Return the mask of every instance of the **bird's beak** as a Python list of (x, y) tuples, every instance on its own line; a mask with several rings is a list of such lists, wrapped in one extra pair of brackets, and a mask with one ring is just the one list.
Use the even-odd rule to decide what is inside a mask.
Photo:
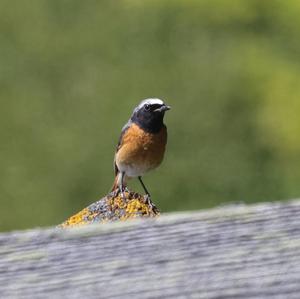
[(154, 110), (154, 112), (164, 112), (171, 109), (171, 107), (167, 105), (162, 105), (162, 106)]

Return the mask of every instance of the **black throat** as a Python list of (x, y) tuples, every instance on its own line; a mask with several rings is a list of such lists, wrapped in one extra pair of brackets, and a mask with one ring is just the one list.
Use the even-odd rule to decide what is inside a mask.
[(164, 116), (164, 113), (155, 113), (148, 114), (136, 112), (132, 115), (131, 120), (134, 123), (147, 132), (152, 133), (158, 133), (164, 126), (163, 120)]

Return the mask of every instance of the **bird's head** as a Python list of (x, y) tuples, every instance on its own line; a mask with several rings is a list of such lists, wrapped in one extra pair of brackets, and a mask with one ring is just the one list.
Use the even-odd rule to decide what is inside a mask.
[(156, 98), (150, 98), (142, 101), (134, 110), (131, 119), (131, 121), (135, 123), (142, 128), (147, 131), (153, 133), (159, 132), (163, 125), (163, 121), (164, 115), (166, 111), (172, 109), (161, 100)]

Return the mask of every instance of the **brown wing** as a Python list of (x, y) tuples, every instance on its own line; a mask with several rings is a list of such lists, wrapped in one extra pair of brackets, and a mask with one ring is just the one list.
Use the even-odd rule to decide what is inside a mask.
[[(124, 135), (131, 125), (132, 123), (130, 119), (124, 126), (122, 129), (118, 142), (116, 149), (116, 153), (115, 151), (116, 154), (122, 145), (122, 143)], [(117, 166), (116, 163), (116, 155), (115, 153), (114, 162), (114, 171), (115, 175), (117, 175), (119, 171)]]

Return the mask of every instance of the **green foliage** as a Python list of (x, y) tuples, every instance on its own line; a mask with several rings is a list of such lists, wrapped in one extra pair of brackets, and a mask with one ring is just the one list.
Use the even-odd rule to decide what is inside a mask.
[[(198, 209), (230, 201), (242, 201), (251, 202), (282, 199), (299, 196), (300, 188), (299, 156), (300, 142), (299, 138), (300, 88), (298, 82), (300, 75), (300, 24), (298, 13), (300, 6), (298, 1), (227, 0), (147, 1), (128, 0), (118, 1), (41, 0), (23, 1), (2, 0), (0, 4), (0, 98), (1, 102), (0, 121), (0, 193), (1, 199), (0, 230), (27, 228), (32, 226), (57, 224), (107, 193), (113, 181), (112, 164), (115, 146), (122, 126), (128, 119), (134, 106), (142, 99), (148, 97), (161, 97), (174, 108), (165, 116), (169, 131), (169, 144), (164, 164), (145, 179), (154, 201), (162, 211)], [(131, 186), (140, 190), (139, 184), (133, 181)]]

